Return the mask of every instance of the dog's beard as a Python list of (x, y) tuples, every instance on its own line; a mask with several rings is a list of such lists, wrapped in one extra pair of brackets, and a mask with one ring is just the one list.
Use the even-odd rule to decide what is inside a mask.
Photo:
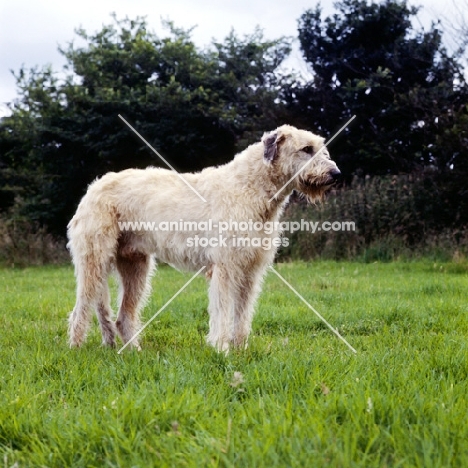
[(310, 203), (314, 204), (323, 200), (325, 194), (335, 183), (331, 180), (327, 180), (319, 183), (306, 179), (301, 178), (298, 182), (297, 190), (300, 198), (305, 199)]

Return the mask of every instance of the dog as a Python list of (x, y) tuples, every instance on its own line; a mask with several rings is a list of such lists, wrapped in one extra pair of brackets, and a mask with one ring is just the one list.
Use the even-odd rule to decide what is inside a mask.
[[(84, 342), (95, 308), (105, 345), (114, 346), (117, 333), (123, 341), (140, 350), (137, 334), (140, 327), (140, 311), (150, 293), (150, 281), (156, 261), (168, 263), (178, 269), (196, 272), (203, 268), (209, 283), (209, 332), (206, 341), (218, 350), (226, 352), (232, 347), (246, 346), (251, 329), (254, 307), (267, 268), (272, 264), (281, 240), (280, 228), (241, 230), (240, 224), (255, 226), (277, 226), (292, 190), (299, 192), (311, 202), (318, 200), (339, 178), (340, 172), (335, 162), (331, 160), (323, 138), (310, 132), (285, 125), (262, 136), (261, 141), (248, 147), (225, 165), (207, 168), (198, 173), (179, 173), (161, 168), (129, 169), (118, 173), (110, 172), (90, 185), (68, 227), (68, 247), (72, 255), (77, 283), (77, 300), (69, 319), (69, 346), (80, 346)], [(120, 280), (119, 313), (114, 323), (107, 278), (114, 269)], [(145, 222), (157, 226), (178, 223), (183, 226), (188, 222), (195, 230), (139, 229), (122, 229), (136, 222), (141, 227)], [(224, 238), (219, 237), (222, 225)]]

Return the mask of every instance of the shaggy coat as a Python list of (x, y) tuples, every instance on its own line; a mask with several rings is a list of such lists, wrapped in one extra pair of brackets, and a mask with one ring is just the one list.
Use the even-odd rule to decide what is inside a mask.
[[(255, 301), (260, 291), (263, 275), (275, 258), (280, 232), (263, 230), (250, 232), (236, 230), (234, 222), (274, 222), (279, 220), (289, 196), (294, 189), (305, 195), (311, 202), (321, 197), (340, 173), (324, 146), (323, 139), (309, 132), (285, 125), (264, 136), (261, 142), (251, 145), (228, 163), (219, 167), (210, 167), (198, 173), (187, 173), (181, 175), (207, 202), (202, 201), (175, 172), (159, 168), (131, 169), (105, 175), (91, 184), (68, 227), (69, 248), (74, 262), (77, 282), (77, 300), (69, 321), (70, 346), (80, 346), (84, 341), (95, 308), (105, 344), (114, 346), (116, 331), (126, 344), (140, 328), (139, 311), (150, 293), (150, 279), (156, 261), (166, 262), (178, 269), (196, 272), (203, 266), (209, 282), (209, 331), (207, 341), (219, 350), (227, 351), (229, 347), (245, 345), (250, 332)], [(122, 222), (165, 222), (178, 221), (198, 223), (210, 220), (213, 227), (190, 232), (161, 230), (121, 230)], [(112, 270), (116, 271), (120, 280), (120, 304), (117, 320), (113, 321), (107, 279)], [(231, 228), (223, 233), (227, 245), (200, 246), (193, 243), (195, 237), (218, 238), (220, 234), (216, 227), (221, 221), (230, 223)], [(238, 246), (238, 237), (270, 239), (259, 246)], [(132, 345), (139, 348), (138, 339), (134, 338)], [(288, 182), (299, 171), (297, 177)]]

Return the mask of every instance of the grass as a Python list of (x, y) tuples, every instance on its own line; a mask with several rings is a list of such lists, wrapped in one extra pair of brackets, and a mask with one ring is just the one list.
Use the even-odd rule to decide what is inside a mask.
[[(71, 267), (48, 267), (0, 270), (3, 297), (0, 319), (0, 447), (4, 466), (90, 467), (207, 466), (236, 467), (290, 466), (337, 467), (437, 467), (468, 466), (468, 357), (468, 265), (464, 264), (419, 262), (378, 264), (320, 262), (276, 265), (278, 271), (359, 350), (354, 356), (278, 278), (268, 274), (254, 321), (254, 332), (248, 350), (221, 356), (206, 346), (203, 338), (207, 331), (206, 282), (199, 277), (144, 332), (142, 353), (127, 351), (120, 354), (100, 346), (100, 336), (95, 324), (85, 346), (79, 350), (67, 349), (66, 320), (74, 299), (74, 281)], [(154, 278), (154, 293), (143, 315), (146, 321), (191, 277), (163, 267)]]

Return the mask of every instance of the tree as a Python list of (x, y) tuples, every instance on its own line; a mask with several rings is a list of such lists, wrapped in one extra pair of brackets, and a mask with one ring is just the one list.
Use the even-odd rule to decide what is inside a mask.
[(407, 1), (389, 0), (380, 3), (363, 0), (344, 0), (335, 5), (340, 13), (323, 19), (319, 7), (303, 14), (299, 21), (299, 38), (304, 57), (313, 71), (313, 80), (302, 87), (298, 84), (290, 89), (285, 96), (300, 125), (311, 125), (329, 136), (354, 113), (357, 117), (351, 131), (345, 132), (333, 146), (338, 161), (346, 173), (381, 174), (408, 172), (429, 167), (444, 171), (466, 163), (454, 160), (456, 150), (447, 153), (446, 140), (447, 126), (457, 113), (465, 112), (466, 88), (461, 68), (457, 61), (447, 53), (442, 44), (441, 33), (434, 24), (428, 32), (413, 30), (411, 20), (418, 8), (408, 6)]
[(47, 226), (53, 231), (62, 233), (87, 185), (96, 177), (108, 171), (127, 168), (165, 165), (118, 118), (119, 113), (126, 119), (180, 171), (193, 170), (228, 161), (251, 134), (276, 125), (275, 101), (281, 83), (276, 70), (288, 53), (290, 48), (286, 40), (265, 41), (259, 30), (241, 40), (232, 32), (224, 41), (203, 50), (198, 49), (191, 39), (190, 32), (178, 29), (171, 23), (166, 24), (170, 34), (162, 38), (149, 31), (143, 18), (118, 20), (114, 17), (114, 23), (91, 35), (81, 29), (76, 32), (87, 44), (77, 49), (72, 43), (60, 50), (67, 60), (65, 80), (59, 81), (50, 68), (22, 70), (16, 75), (19, 97), (12, 107), (12, 115), (2, 120), (0, 127), (0, 180), (5, 188), (0, 197), (4, 206), (10, 206), (14, 195), (16, 211)]

